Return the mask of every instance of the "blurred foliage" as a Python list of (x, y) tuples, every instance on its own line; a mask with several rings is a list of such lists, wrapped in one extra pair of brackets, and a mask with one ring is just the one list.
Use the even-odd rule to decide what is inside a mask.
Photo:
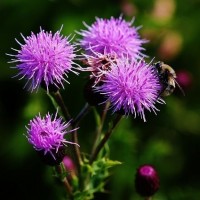
[[(200, 175), (199, 171), (200, 165), (199, 157), (200, 153), (200, 114), (199, 99), (200, 61), (199, 57), (200, 47), (200, 0), (148, 0), (123, 0), (119, 1), (109, 0), (95, 1), (89, 0), (0, 0), (0, 20), (1, 24), (0, 39), (0, 62), (1, 66), (0, 81), (1, 94), (0, 105), (0, 147), (1, 169), (1, 196), (5, 195), (6, 199), (16, 198), (34, 200), (48, 199), (49, 200), (62, 199), (59, 194), (62, 193), (62, 187), (54, 182), (51, 169), (41, 162), (23, 134), (26, 132), (25, 126), (39, 111), (43, 116), (47, 111), (54, 112), (52, 104), (43, 90), (36, 93), (30, 93), (23, 89), (25, 83), (24, 79), (20, 81), (12, 77), (16, 74), (16, 70), (10, 68), (11, 64), (6, 63), (11, 59), (6, 53), (13, 54), (11, 48), (19, 49), (15, 39), (22, 41), (20, 34), (30, 35), (31, 31), (38, 32), (40, 27), (49, 30), (56, 31), (63, 25), (62, 35), (74, 35), (76, 31), (84, 28), (83, 21), (89, 24), (93, 22), (96, 16), (108, 18), (113, 15), (117, 17), (122, 13), (127, 20), (135, 19), (134, 25), (138, 26), (142, 25), (140, 32), (143, 38), (149, 39), (149, 43), (145, 45), (146, 52), (149, 56), (149, 60), (162, 60), (172, 66), (176, 71), (185, 70), (191, 77), (190, 87), (184, 87), (186, 95), (184, 97), (177, 88), (172, 96), (166, 98), (166, 105), (158, 105), (160, 111), (157, 116), (152, 113), (146, 113), (147, 122), (145, 123), (138, 118), (129, 117), (123, 119), (109, 140), (110, 154), (111, 160), (118, 160), (123, 163), (116, 167), (106, 186), (107, 193), (103, 194), (96, 194), (95, 199), (103, 199), (116, 200), (125, 199), (136, 200), (142, 199), (135, 193), (134, 184), (134, 178), (136, 169), (140, 164), (149, 163), (156, 166), (161, 180), (161, 187), (153, 200), (197, 200), (200, 196)], [(62, 91), (72, 116), (75, 116), (84, 104), (82, 93), (83, 86), (85, 82), (84, 75), (77, 76), (69, 75), (71, 85), (66, 85), (66, 89)], [(91, 112), (80, 125), (79, 137), (81, 150), (86, 153), (91, 150), (93, 135), (95, 128), (94, 116)]]

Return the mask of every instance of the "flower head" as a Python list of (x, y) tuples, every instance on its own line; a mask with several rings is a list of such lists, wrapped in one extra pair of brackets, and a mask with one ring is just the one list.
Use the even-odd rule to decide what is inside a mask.
[(85, 64), (88, 66), (86, 68), (82, 68), (82, 71), (87, 71), (91, 72), (90, 77), (90, 78), (94, 80), (94, 86), (100, 82), (104, 79), (105, 74), (107, 74), (107, 72), (111, 70), (111, 65), (117, 58), (116, 54), (104, 54), (106, 55), (99, 53), (95, 53), (95, 55), (89, 55), (85, 54), (86, 62), (85, 60)]
[(74, 51), (74, 46), (69, 43), (68, 38), (64, 37), (60, 35), (60, 31), (57, 31), (54, 35), (51, 31), (47, 32), (41, 29), (39, 33), (35, 34), (33, 33), (29, 36), (25, 38), (22, 34), (25, 44), (21, 44), (21, 43), (17, 41), (20, 44), (21, 48), (20, 50), (13, 50), (17, 51), (17, 55), (10, 55), (16, 57), (10, 62), (15, 62), (19, 63), (16, 67), (20, 72), (16, 75), (27, 79), (27, 83), (29, 86), (29, 90), (33, 91), (38, 88), (43, 83), (48, 91), (50, 85), (55, 85), (58, 89), (60, 86), (64, 87), (62, 82), (66, 81), (65, 77), (69, 71), (73, 71), (72, 68), (73, 60), (75, 56)]
[(134, 114), (135, 116), (138, 115), (145, 121), (146, 121), (144, 113), (145, 109), (150, 111), (152, 110), (155, 114), (158, 109), (155, 107), (155, 103), (158, 102), (163, 103), (161, 102), (165, 102), (159, 98), (159, 94), (162, 87), (159, 81), (159, 77), (157, 75), (154, 67), (146, 63), (142, 60), (138, 61), (131, 61), (126, 58), (116, 60), (116, 63), (112, 63), (111, 71), (108, 72), (105, 76), (104, 83), (100, 86), (95, 89), (105, 96), (111, 103), (112, 108), (114, 112), (123, 112), (125, 115)]
[(35, 150), (39, 151), (44, 153), (44, 155), (49, 154), (56, 160), (56, 156), (55, 156), (62, 147), (66, 146), (67, 143), (74, 144), (78, 145), (77, 144), (66, 140), (64, 137), (67, 134), (76, 130), (76, 129), (71, 130), (67, 130), (68, 127), (69, 129), (70, 123), (70, 122), (67, 123), (63, 122), (61, 117), (57, 118), (57, 113), (56, 113), (54, 118), (48, 113), (45, 117), (41, 118), (40, 114), (30, 121), (29, 126), (28, 128), (27, 126), (27, 134), (26, 136), (30, 144), (32, 144)]
[(88, 30), (82, 30), (79, 34), (83, 36), (83, 38), (79, 42), (82, 47), (86, 50), (87, 54), (92, 55), (97, 52), (98, 53), (107, 54), (111, 54), (115, 53), (119, 57), (120, 57), (126, 54), (127, 55), (134, 60), (138, 58), (145, 57), (141, 51), (145, 49), (141, 45), (147, 42), (147, 41), (140, 38), (138, 31), (139, 28), (132, 26), (133, 20), (130, 22), (126, 22), (121, 16), (117, 19), (113, 17), (109, 19), (96, 18), (96, 20), (91, 26), (85, 25)]
[(156, 193), (159, 188), (160, 184), (159, 181), (159, 177), (157, 172), (154, 166), (147, 164), (143, 164), (145, 165), (141, 165), (137, 170), (135, 180), (135, 186), (137, 193), (141, 195), (141, 196), (150, 197)]

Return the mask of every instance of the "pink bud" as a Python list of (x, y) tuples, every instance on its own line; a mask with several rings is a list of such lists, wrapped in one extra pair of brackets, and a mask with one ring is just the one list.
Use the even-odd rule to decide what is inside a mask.
[(145, 165), (141, 165), (137, 170), (135, 180), (135, 184), (136, 192), (142, 196), (149, 197), (155, 194), (159, 188), (159, 177), (156, 170), (155, 169), (152, 165), (146, 164)]
[(75, 170), (75, 166), (73, 161), (69, 156), (65, 156), (63, 159), (63, 163), (67, 171), (74, 171)]
[(192, 77), (190, 73), (186, 70), (180, 70), (176, 72), (177, 75), (177, 79), (176, 79), (178, 83), (179, 83), (182, 88), (183, 86), (183, 89), (186, 89), (190, 87), (192, 83)]

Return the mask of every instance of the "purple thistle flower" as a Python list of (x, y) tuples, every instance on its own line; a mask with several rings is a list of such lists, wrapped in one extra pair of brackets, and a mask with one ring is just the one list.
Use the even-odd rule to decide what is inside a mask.
[(31, 35), (25, 38), (22, 34), (25, 44), (21, 44), (20, 42), (16, 40), (19, 45), (21, 46), (21, 50), (12, 49), (17, 51), (17, 55), (13, 55), (7, 54), (14, 57), (11, 61), (11, 63), (19, 63), (16, 67), (20, 72), (16, 75), (22, 78), (26, 78), (27, 82), (25, 86), (29, 83), (29, 87), (28, 89), (32, 91), (39, 88), (40, 84), (44, 84), (48, 92), (48, 90), (50, 85), (54, 85), (59, 89), (61, 85), (64, 88), (62, 81), (67, 81), (64, 76), (67, 76), (68, 71), (73, 71), (72, 63), (74, 64), (73, 60), (75, 56), (74, 51), (74, 46), (70, 44), (68, 40), (69, 38), (61, 36), (60, 33), (61, 29), (54, 34), (50, 31), (51, 32), (46, 32), (43, 30), (41, 28), (39, 33), (35, 34), (32, 31)]
[(107, 54), (115, 54), (119, 57), (126, 55), (135, 60), (139, 58), (144, 57), (144, 54), (140, 52), (145, 49), (141, 46), (148, 41), (140, 38), (138, 31), (139, 27), (132, 26), (134, 20), (127, 22), (120, 16), (117, 20), (113, 16), (109, 19), (96, 18), (96, 20), (91, 26), (84, 24), (87, 29), (77, 33), (83, 36), (83, 39), (80, 39), (79, 43), (85, 50), (87, 54), (92, 55), (96, 53)]
[(70, 123), (70, 122), (67, 123), (63, 122), (61, 117), (57, 118), (57, 114), (56, 112), (54, 119), (49, 113), (43, 118), (41, 118), (40, 114), (30, 121), (29, 126), (30, 127), (26, 127), (27, 129), (27, 134), (26, 136), (30, 144), (32, 144), (35, 150), (44, 152), (44, 156), (45, 154), (50, 153), (53, 158), (56, 159), (56, 158), (55, 154), (58, 153), (59, 149), (60, 149), (68, 144), (73, 144), (78, 145), (78, 144), (68, 141), (64, 138), (65, 135), (76, 130), (76, 129), (71, 130), (67, 130), (68, 127), (69, 129)]
[(159, 96), (162, 86), (159, 82), (159, 77), (157, 76), (155, 68), (150, 64), (145, 63), (143, 60), (137, 61), (131, 61), (126, 58), (121, 59), (117, 59), (115, 63), (112, 63), (111, 70), (105, 76), (104, 82), (101, 86), (94, 88), (99, 92), (107, 97), (107, 100), (111, 101), (111, 106), (114, 112), (121, 112), (126, 115), (132, 114), (136, 117), (137, 114), (145, 121), (146, 121), (144, 113), (145, 109), (150, 111), (152, 110), (155, 114), (158, 110), (155, 106), (155, 102), (164, 103), (164, 102)]
[(160, 182), (158, 174), (154, 166), (147, 164), (143, 164), (145, 165), (141, 165), (137, 170), (135, 180), (135, 186), (137, 193), (141, 195), (141, 196), (150, 197), (155, 194), (158, 190), (160, 186)]

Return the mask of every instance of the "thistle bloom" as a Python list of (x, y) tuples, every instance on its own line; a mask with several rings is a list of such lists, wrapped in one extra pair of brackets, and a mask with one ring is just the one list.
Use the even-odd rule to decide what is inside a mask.
[(32, 91), (38, 88), (41, 84), (44, 84), (48, 92), (49, 86), (53, 85), (59, 88), (60, 86), (64, 87), (62, 81), (67, 81), (65, 77), (69, 71), (73, 71), (72, 63), (74, 65), (73, 60), (75, 56), (74, 51), (74, 46), (69, 43), (68, 38), (64, 37), (60, 35), (60, 31), (57, 31), (54, 35), (51, 31), (46, 33), (42, 28), (38, 34), (31, 33), (31, 36), (25, 38), (22, 34), (25, 44), (21, 44), (20, 42), (16, 40), (22, 49), (18, 50), (12, 49), (17, 51), (17, 55), (9, 55), (15, 57), (10, 63), (19, 63), (16, 67), (20, 72), (16, 75), (27, 79), (27, 84), (24, 86), (29, 85), (28, 89)]
[(64, 137), (67, 134), (76, 130), (76, 129), (71, 130), (67, 130), (68, 127), (69, 129), (70, 123), (70, 122), (67, 123), (63, 122), (61, 117), (57, 118), (57, 113), (56, 113), (54, 118), (48, 113), (45, 117), (41, 118), (40, 114), (30, 121), (29, 126), (30, 127), (26, 127), (27, 129), (27, 134), (26, 136), (30, 144), (32, 144), (34, 149), (36, 150), (44, 153), (44, 155), (49, 154), (56, 160), (56, 153), (58, 153), (59, 149), (61, 149), (67, 145), (65, 144), (73, 144), (77, 145), (77, 144), (66, 140)]
[(159, 188), (160, 184), (159, 177), (157, 172), (154, 166), (147, 164), (143, 164), (145, 165), (141, 165), (137, 170), (135, 180), (135, 186), (137, 193), (141, 195), (141, 196), (150, 197), (156, 193)]
[(145, 109), (149, 111), (153, 111), (155, 114), (158, 110), (155, 106), (156, 102), (162, 103), (164, 102), (159, 96), (162, 87), (159, 81), (159, 77), (157, 75), (154, 67), (150, 64), (145, 63), (143, 60), (137, 61), (131, 61), (126, 58), (116, 60), (116, 63), (112, 63), (111, 70), (105, 76), (104, 83), (100, 86), (95, 89), (106, 97), (109, 102), (110, 100), (113, 112), (121, 112), (125, 114), (125, 115), (134, 114), (134, 116), (139, 115), (146, 122), (144, 111), (145, 113)]
[(90, 26), (86, 24), (85, 25), (88, 30), (83, 30), (78, 33), (84, 37), (78, 43), (85, 49), (87, 54), (92, 55), (96, 53), (109, 54), (115, 54), (120, 57), (126, 54), (127, 55), (134, 60), (138, 58), (144, 57), (144, 55), (141, 51), (145, 49), (141, 46), (148, 41), (140, 38), (138, 31), (139, 27), (132, 26), (133, 20), (131, 22), (127, 22), (120, 16), (117, 20), (113, 16), (109, 19), (96, 18), (96, 21)]

